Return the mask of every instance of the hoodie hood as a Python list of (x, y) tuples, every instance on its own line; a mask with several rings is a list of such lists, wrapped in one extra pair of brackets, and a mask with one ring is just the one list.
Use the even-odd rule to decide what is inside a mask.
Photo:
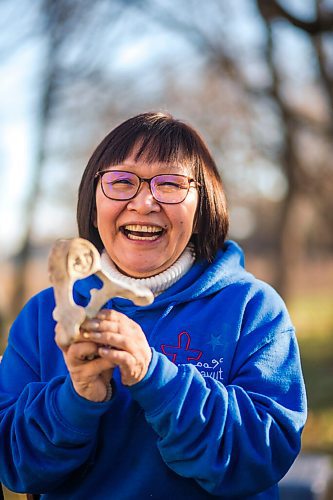
[[(211, 295), (235, 282), (251, 279), (251, 275), (244, 270), (244, 255), (242, 249), (234, 242), (228, 239), (225, 243), (222, 249), (218, 251), (216, 257), (212, 263), (196, 261), (188, 272), (178, 281), (163, 293), (156, 297), (153, 303), (147, 306), (142, 307), (142, 309), (153, 309), (171, 302), (174, 304), (184, 303), (199, 298)], [(80, 297), (80, 303), (84, 302), (88, 303), (91, 289), (95, 288), (100, 289), (103, 284), (98, 277), (94, 275), (82, 280), (78, 280), (74, 286), (74, 297), (77, 293)], [(117, 297), (113, 299), (121, 308), (135, 309), (140, 308), (127, 299)], [(108, 303), (109, 308), (112, 304)]]

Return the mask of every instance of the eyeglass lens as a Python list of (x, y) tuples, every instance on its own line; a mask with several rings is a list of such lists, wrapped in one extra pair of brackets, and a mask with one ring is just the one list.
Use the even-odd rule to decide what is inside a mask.
[[(179, 203), (184, 200), (188, 192), (190, 184), (188, 178), (184, 176), (176, 174), (163, 174), (152, 177), (149, 183), (152, 194), (157, 201), (168, 203)], [(105, 195), (111, 199), (120, 200), (127, 200), (135, 197), (139, 189), (141, 182), (140, 178), (134, 173), (123, 171), (108, 171), (102, 174), (102, 188)]]

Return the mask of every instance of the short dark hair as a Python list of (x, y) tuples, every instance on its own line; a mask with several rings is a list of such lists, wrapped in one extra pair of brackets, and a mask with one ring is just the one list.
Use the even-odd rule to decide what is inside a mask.
[(109, 133), (96, 148), (87, 164), (79, 187), (77, 213), (79, 235), (91, 241), (100, 252), (104, 247), (97, 229), (94, 224), (96, 209), (95, 195), (96, 189), (95, 173), (125, 160), (131, 153), (135, 145), (138, 147), (136, 159), (144, 155), (145, 160), (151, 163), (155, 161), (170, 163), (177, 162), (190, 166), (193, 170), (193, 175), (199, 184), (199, 201), (196, 220), (195, 233), (192, 237), (198, 259), (212, 261), (218, 249), (222, 247), (228, 231), (229, 220), (225, 195), (221, 179), (214, 160), (205, 143), (196, 130), (182, 121), (175, 119), (170, 114), (159, 112), (148, 112), (133, 117), (123, 122)]

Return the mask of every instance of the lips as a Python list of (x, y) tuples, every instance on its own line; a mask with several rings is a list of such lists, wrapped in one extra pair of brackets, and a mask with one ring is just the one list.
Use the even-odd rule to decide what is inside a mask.
[(153, 225), (129, 224), (127, 225), (121, 226), (120, 230), (127, 238), (131, 240), (154, 241), (158, 239), (164, 232), (164, 230), (162, 227)]

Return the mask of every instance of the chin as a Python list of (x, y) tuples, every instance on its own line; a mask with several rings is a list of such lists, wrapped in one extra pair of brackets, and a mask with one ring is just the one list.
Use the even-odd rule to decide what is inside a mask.
[(164, 271), (168, 266), (154, 266), (152, 269), (151, 265), (146, 267), (142, 267), (139, 265), (134, 265), (129, 267), (127, 263), (127, 266), (121, 267), (123, 266), (117, 266), (121, 272), (131, 277), (140, 279), (141, 278), (146, 278), (151, 277), (160, 273)]
[(138, 270), (137, 268), (134, 270), (122, 270), (123, 273), (131, 277), (139, 279), (146, 278), (148, 278), (156, 275), (163, 271), (165, 269), (159, 270)]

